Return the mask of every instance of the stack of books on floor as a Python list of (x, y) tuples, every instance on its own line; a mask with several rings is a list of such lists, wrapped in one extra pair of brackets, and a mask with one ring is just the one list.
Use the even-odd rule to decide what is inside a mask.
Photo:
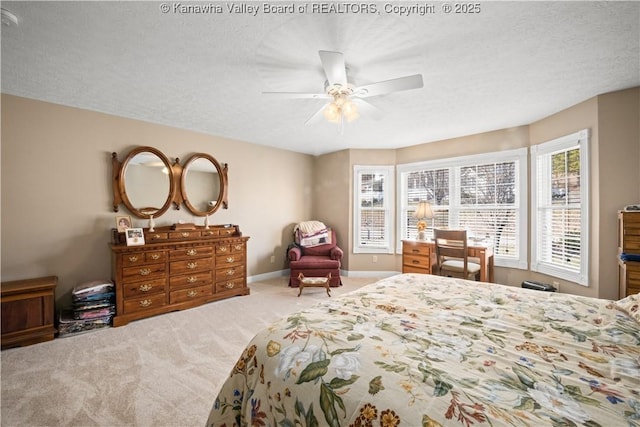
[(111, 281), (91, 281), (79, 285), (74, 288), (72, 292), (72, 307), (61, 310), (59, 314), (58, 331), (58, 336), (60, 337), (78, 334), (110, 326), (115, 312), (115, 297), (114, 286)]

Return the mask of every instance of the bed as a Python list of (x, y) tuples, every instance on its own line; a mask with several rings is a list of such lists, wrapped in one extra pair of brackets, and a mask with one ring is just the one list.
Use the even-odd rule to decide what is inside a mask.
[(467, 426), (640, 426), (640, 330), (637, 295), (618, 302), (419, 274), (402, 274), (379, 281), (337, 298), (328, 298), (312, 308), (287, 316), (256, 335), (241, 355), (212, 405), (207, 426)]

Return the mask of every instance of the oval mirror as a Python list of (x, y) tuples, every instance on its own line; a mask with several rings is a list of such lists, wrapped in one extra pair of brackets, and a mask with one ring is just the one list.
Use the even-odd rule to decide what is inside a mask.
[(182, 179), (181, 183), (184, 202), (187, 207), (194, 215), (201, 216), (206, 216), (212, 214), (222, 206), (226, 207), (226, 170), (210, 155), (203, 153), (196, 153), (185, 164), (182, 175)]
[(152, 215), (156, 218), (163, 214), (170, 206), (174, 196), (174, 183), (171, 164), (163, 153), (152, 147), (138, 147), (131, 151), (123, 161), (119, 176), (119, 184), (122, 200), (125, 205), (137, 218), (148, 218)]

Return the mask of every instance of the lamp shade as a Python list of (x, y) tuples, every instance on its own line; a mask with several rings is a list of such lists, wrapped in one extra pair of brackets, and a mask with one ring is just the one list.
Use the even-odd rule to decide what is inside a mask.
[(429, 219), (434, 217), (433, 211), (432, 211), (430, 203), (426, 201), (420, 201), (416, 210), (413, 214), (413, 217), (419, 219), (423, 219), (427, 218)]

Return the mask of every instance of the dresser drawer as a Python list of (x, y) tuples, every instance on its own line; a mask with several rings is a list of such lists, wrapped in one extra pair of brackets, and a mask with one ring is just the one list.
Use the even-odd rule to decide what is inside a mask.
[(234, 252), (224, 255), (220, 255), (216, 256), (216, 268), (221, 268), (234, 265), (243, 264), (245, 260), (244, 253), (240, 252), (241, 253)]
[(150, 263), (155, 263), (164, 262), (166, 259), (166, 251), (151, 251), (149, 252), (135, 252), (124, 254), (122, 256), (122, 262), (124, 267), (140, 265)]
[(423, 244), (403, 242), (403, 255), (415, 255), (430, 256), (431, 252), (431, 248), (427, 245)]
[(221, 237), (225, 237), (233, 235), (236, 231), (235, 227), (231, 227), (227, 228), (219, 229), (219, 236)]
[(245, 248), (244, 242), (233, 242), (229, 243), (223, 244), (216, 246), (216, 255), (223, 255), (231, 253), (236, 253), (243, 252)]
[(228, 280), (216, 283), (215, 288), (215, 293), (220, 293), (228, 291), (233, 289), (237, 289), (241, 288), (245, 286), (244, 282), (244, 278)]
[(145, 242), (148, 243), (156, 241), (160, 241), (167, 240), (168, 238), (168, 233), (164, 232), (149, 232), (145, 233)]
[(166, 273), (165, 268), (165, 263), (159, 264), (151, 264), (143, 265), (135, 267), (127, 267), (123, 268), (123, 279), (124, 283), (130, 283), (136, 281), (152, 279), (157, 278), (164, 278)]
[(175, 231), (169, 232), (169, 240), (173, 240), (195, 239), (200, 237), (200, 231), (188, 230), (184, 230), (182, 231)]
[(212, 284), (207, 286), (203, 286), (185, 289), (173, 291), (170, 292), (170, 303), (172, 304), (191, 300), (199, 298), (211, 296), (213, 294), (212, 289)]
[(193, 246), (195, 247), (181, 248), (172, 250), (170, 254), (170, 258), (173, 262), (173, 260), (186, 259), (206, 257), (210, 257), (213, 253), (213, 247), (209, 246)]
[(198, 258), (180, 261), (172, 261), (170, 264), (170, 274), (173, 276), (179, 274), (187, 274), (204, 271), (212, 270), (214, 266), (213, 263), (213, 258), (209, 257), (205, 258)]
[(166, 278), (159, 278), (157, 279), (153, 279), (145, 280), (137, 282), (123, 284), (123, 290), (125, 298), (140, 297), (144, 295), (153, 294), (165, 291), (166, 283)]
[(416, 267), (407, 265), (406, 264), (402, 266), (402, 273), (410, 273), (427, 274), (431, 274), (431, 270), (420, 267)]
[(243, 266), (233, 266), (231, 267), (216, 269), (215, 273), (216, 279), (215, 277), (216, 282), (224, 281), (228, 281), (232, 279), (240, 278), (244, 277), (244, 270)]
[(165, 293), (159, 293), (140, 297), (136, 298), (126, 299), (124, 301), (124, 312), (128, 314), (160, 307), (166, 305), (166, 297)]
[(205, 238), (210, 237), (217, 237), (220, 235), (219, 230), (220, 229), (211, 229), (207, 230), (204, 230), (200, 231), (201, 237)]
[(170, 277), (170, 287), (172, 290), (189, 286), (190, 287), (200, 286), (205, 285), (212, 284), (212, 272), (210, 271), (187, 275), (175, 276)]
[(431, 266), (430, 257), (424, 256), (409, 255), (405, 254), (403, 257), (403, 267), (410, 267), (416, 269), (425, 270), (430, 271)]

